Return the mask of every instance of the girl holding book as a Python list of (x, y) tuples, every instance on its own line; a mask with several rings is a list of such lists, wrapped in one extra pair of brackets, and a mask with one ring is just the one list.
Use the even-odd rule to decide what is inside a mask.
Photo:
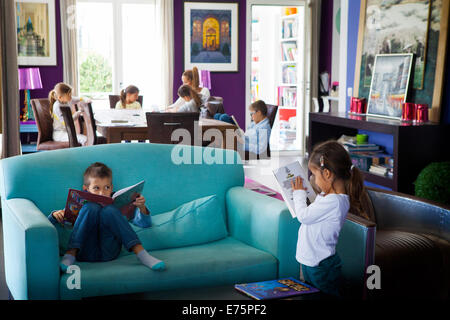
[[(57, 83), (54, 88), (49, 94), (50, 108), (50, 113), (52, 117), (53, 121), (53, 132), (52, 137), (54, 141), (58, 141), (65, 142), (69, 141), (69, 139), (61, 109), (61, 106), (70, 106), (70, 102), (72, 101), (72, 88), (68, 85), (64, 83)], [(88, 141), (86, 136), (81, 134), (77, 134), (77, 139), (80, 144), (83, 145)], [(75, 122), (83, 112), (78, 111), (72, 115)]]
[(339, 286), (341, 262), (336, 250), (336, 246), (340, 232), (349, 211), (369, 219), (365, 212), (366, 193), (361, 172), (353, 166), (349, 155), (342, 145), (335, 141), (327, 141), (315, 147), (310, 157), (308, 166), (313, 175), (312, 182), (321, 192), (312, 204), (307, 207), (306, 194), (302, 179), (298, 177), (292, 182), (294, 206), (296, 215), (301, 224), (299, 231), (296, 258), (301, 265), (304, 280), (327, 294), (339, 296)]
[(178, 90), (178, 94), (180, 98), (184, 100), (184, 104), (179, 106), (175, 106), (166, 110), (166, 111), (171, 112), (199, 112), (200, 108), (202, 105), (202, 101), (200, 96), (191, 86), (187, 85), (182, 85)]
[[(182, 75), (182, 81), (183, 85), (187, 85), (191, 86), (200, 97), (203, 105), (207, 102), (210, 97), (210, 92), (207, 87), (199, 87), (199, 73), (197, 67), (193, 67), (193, 70), (186, 70)], [(186, 102), (181, 96), (175, 103), (167, 107), (167, 111), (171, 111), (168, 109), (173, 109), (182, 107)]]

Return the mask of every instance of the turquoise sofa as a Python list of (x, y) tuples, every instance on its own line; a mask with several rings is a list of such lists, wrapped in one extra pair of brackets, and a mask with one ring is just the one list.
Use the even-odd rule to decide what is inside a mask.
[[(5, 273), (7, 285), (14, 299), (79, 299), (90, 297), (211, 286), (249, 282), (299, 275), (299, 265), (295, 258), (299, 222), (292, 218), (284, 202), (244, 188), (244, 172), (240, 158), (235, 151), (197, 147), (153, 144), (111, 144), (44, 152), (5, 159), (0, 162), (0, 188), (4, 242)], [(145, 231), (136, 229), (146, 249), (166, 263), (167, 270), (160, 272), (153, 271), (140, 264), (135, 256), (125, 251), (114, 261), (98, 263), (80, 262), (81, 288), (69, 289), (70, 274), (60, 272), (59, 263), (70, 230), (52, 225), (47, 218), (50, 211), (64, 208), (69, 188), (81, 189), (83, 172), (87, 166), (96, 161), (104, 162), (112, 169), (114, 190), (120, 189), (144, 179), (146, 183), (143, 193), (153, 217), (153, 226)], [(367, 226), (350, 220), (344, 227), (338, 249), (343, 259), (343, 270), (348, 280), (363, 290), (364, 268), (372, 258)], [(207, 197), (213, 205), (210, 210), (191, 211), (198, 199)], [(191, 203), (181, 211), (174, 210), (185, 203)], [(233, 164), (219, 164), (226, 161)], [(184, 161), (179, 163), (182, 154)]]

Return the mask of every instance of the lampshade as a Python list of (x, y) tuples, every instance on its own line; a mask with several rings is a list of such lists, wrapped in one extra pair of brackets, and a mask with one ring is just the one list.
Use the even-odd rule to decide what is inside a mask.
[(210, 71), (208, 70), (200, 70), (200, 85), (201, 87), (205, 87), (211, 90), (211, 86)]
[(40, 89), (42, 88), (42, 84), (40, 75), (39, 68), (23, 68), (18, 70), (19, 72), (19, 89), (22, 90), (27, 90)]

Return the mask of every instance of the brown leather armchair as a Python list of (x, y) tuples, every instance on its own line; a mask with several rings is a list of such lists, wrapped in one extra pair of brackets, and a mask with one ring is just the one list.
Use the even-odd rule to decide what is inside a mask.
[[(113, 109), (114, 109), (117, 103), (120, 99), (120, 95), (109, 95), (110, 108)], [(143, 105), (143, 96), (139, 94), (137, 102), (138, 101), (140, 104), (142, 108)]]
[(48, 150), (52, 150), (65, 148), (69, 148), (69, 142), (64, 142), (54, 141), (52, 137), (53, 133), (53, 120), (50, 113), (50, 103), (48, 99), (31, 99), (30, 101), (34, 113), (37, 126), (38, 130), (37, 147), (38, 151)]
[(74, 122), (72, 114), (72, 110), (71, 107), (67, 106), (61, 106), (61, 111), (63, 116), (67, 131), (69, 139), (69, 145), (71, 148), (76, 147), (80, 147), (81, 145), (78, 141)]

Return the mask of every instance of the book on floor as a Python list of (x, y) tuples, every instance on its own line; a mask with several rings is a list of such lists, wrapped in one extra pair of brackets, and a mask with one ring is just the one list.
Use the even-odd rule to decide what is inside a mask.
[(274, 169), (274, 174), (277, 181), (281, 188), (281, 193), (292, 216), (294, 218), (296, 217), (294, 204), (293, 197), (293, 190), (291, 184), (292, 181), (294, 181), (295, 177), (300, 176), (302, 179), (304, 188), (306, 188), (306, 193), (308, 198), (311, 203), (315, 200), (316, 194), (313, 189), (310, 183), (306, 172), (303, 168), (298, 161), (297, 161), (288, 165), (275, 170)]
[(235, 285), (235, 289), (247, 295), (256, 300), (275, 299), (284, 298), (306, 294), (315, 293), (320, 291), (318, 289), (311, 286), (291, 277), (288, 278), (250, 283), (238, 284)]
[(87, 202), (92, 202), (97, 203), (103, 206), (111, 205), (111, 204), (118, 208), (124, 216), (128, 219), (132, 218), (135, 208), (136, 207), (132, 204), (138, 196), (142, 193), (145, 181), (142, 181), (134, 185), (122, 189), (114, 193), (112, 197), (108, 197), (91, 193), (86, 191), (82, 191), (73, 189), (69, 189), (67, 200), (64, 212), (64, 221), (71, 224), (74, 224), (83, 205)]

